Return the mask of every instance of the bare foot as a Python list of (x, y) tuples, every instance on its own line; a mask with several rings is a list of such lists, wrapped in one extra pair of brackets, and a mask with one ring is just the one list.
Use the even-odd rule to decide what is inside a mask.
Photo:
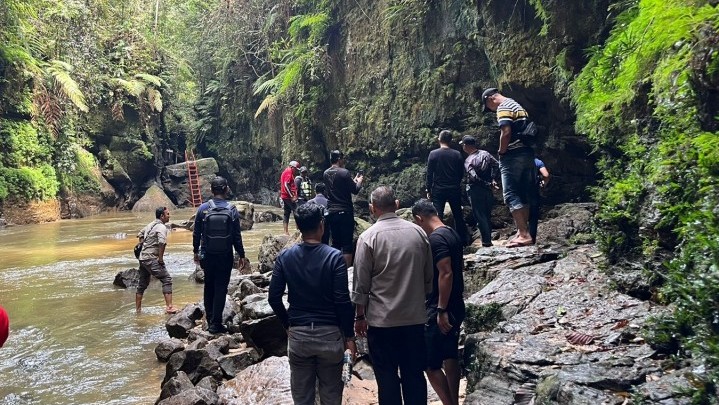
[(168, 307), (167, 306), (165, 313), (168, 314), (174, 314), (178, 312), (178, 309), (176, 307), (172, 306)]

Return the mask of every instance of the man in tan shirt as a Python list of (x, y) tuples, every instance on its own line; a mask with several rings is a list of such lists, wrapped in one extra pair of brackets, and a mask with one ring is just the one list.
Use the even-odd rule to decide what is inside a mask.
[(139, 258), (140, 265), (139, 272), (139, 282), (136, 293), (136, 312), (140, 314), (142, 300), (144, 293), (150, 282), (150, 276), (154, 276), (162, 282), (162, 290), (165, 300), (166, 305), (165, 312), (172, 315), (178, 311), (172, 304), (172, 278), (167, 270), (164, 260), (164, 254), (167, 241), (168, 228), (164, 225), (169, 221), (170, 215), (166, 207), (158, 207), (155, 211), (156, 219), (143, 228), (136, 236), (144, 243)]
[[(400, 218), (394, 213), (399, 205), (391, 188), (386, 186), (380, 186), (371, 193), (370, 211), (378, 221), (359, 236), (355, 255), (352, 300), (356, 305), (355, 331), (358, 336), (367, 336), (370, 354), (378, 386), (380, 405), (399, 404), (423, 404), (427, 404), (427, 389), (424, 375), (426, 350), (424, 337), (425, 309), (425, 295), (432, 291), (433, 271), (433, 257), (426, 233), (418, 226)], [(401, 381), (397, 370), (401, 372)]]

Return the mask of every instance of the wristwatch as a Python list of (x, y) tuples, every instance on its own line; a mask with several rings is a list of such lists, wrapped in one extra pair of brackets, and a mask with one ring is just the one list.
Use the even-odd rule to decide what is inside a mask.
[(444, 308), (437, 307), (437, 312), (441, 314), (442, 313), (446, 313), (448, 309)]

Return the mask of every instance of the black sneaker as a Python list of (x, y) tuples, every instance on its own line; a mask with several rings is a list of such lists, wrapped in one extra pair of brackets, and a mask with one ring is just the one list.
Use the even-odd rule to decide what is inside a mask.
[(217, 334), (226, 333), (228, 332), (227, 328), (222, 325), (221, 325), (217, 327), (210, 327), (208, 328), (208, 332), (211, 334)]

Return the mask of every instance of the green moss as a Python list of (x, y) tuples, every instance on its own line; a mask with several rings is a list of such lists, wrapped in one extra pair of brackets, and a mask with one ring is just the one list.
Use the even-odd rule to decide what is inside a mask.
[(503, 320), (502, 309), (502, 305), (495, 303), (491, 303), (491, 304), (480, 306), (468, 304), (466, 309), (465, 328), (467, 334), (476, 333), (480, 331), (488, 331), (494, 328), (497, 324)]
[(33, 165), (41, 163), (45, 163), (51, 160), (51, 154), (50, 139), (46, 134), (39, 132), (31, 122), (0, 119), (0, 147), (4, 153), (0, 157), (4, 165), (8, 167), (16, 167), (24, 165)]
[[(694, 78), (710, 76), (714, 65), (712, 58), (698, 60), (704, 40), (718, 35), (719, 17), (716, 7), (697, 1), (640, 0), (621, 14), (605, 45), (594, 49), (588, 64), (573, 84), (573, 95), (577, 113), (576, 130), (586, 134), (602, 155), (599, 166), (603, 178), (593, 192), (599, 208), (595, 225), (598, 242), (612, 264), (629, 259), (643, 263), (657, 260), (661, 252), (672, 248), (656, 239), (657, 234), (671, 234), (679, 241), (661, 275), (666, 281), (660, 295), (663, 300), (674, 303), (675, 310), (671, 317), (656, 323), (654, 338), (658, 345), (676, 345), (706, 363), (710, 380), (719, 378), (719, 309), (716, 299), (719, 292), (719, 133), (706, 131), (708, 122), (702, 118), (702, 82)], [(697, 390), (698, 399), (714, 395), (710, 390)]]
[(60, 173), (59, 177), (62, 186), (73, 192), (80, 193), (96, 193), (100, 191), (100, 181), (101, 175), (98, 164), (94, 156), (87, 151), (76, 146), (73, 150), (73, 160), (68, 171)]
[(6, 196), (22, 199), (46, 200), (54, 198), (57, 194), (59, 189), (59, 185), (54, 168), (46, 163), (36, 168), (27, 167), (15, 168), (0, 168), (0, 176), (3, 180), (4, 186), (0, 186), (7, 189)]

